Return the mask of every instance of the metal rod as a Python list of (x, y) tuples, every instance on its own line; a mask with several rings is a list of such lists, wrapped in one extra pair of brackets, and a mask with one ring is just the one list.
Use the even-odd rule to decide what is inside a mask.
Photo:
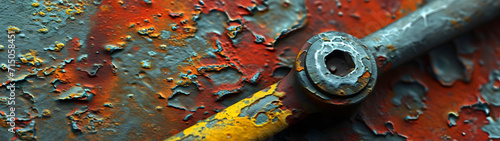
[(500, 15), (500, 0), (435, 0), (422, 7), (387, 26), (361, 39), (363, 43), (372, 49), (373, 54), (377, 59), (377, 63), (380, 73), (389, 69), (394, 68), (411, 59), (453, 38), (458, 35), (468, 31), (475, 27)]

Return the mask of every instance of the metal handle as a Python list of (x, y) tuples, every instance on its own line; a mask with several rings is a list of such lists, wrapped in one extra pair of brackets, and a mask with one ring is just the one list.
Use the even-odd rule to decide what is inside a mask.
[(372, 49), (373, 54), (377, 59), (378, 68), (383, 68), (379, 72), (396, 67), (409, 60), (429, 50), (434, 47), (447, 41), (485, 22), (494, 18), (500, 14), (500, 1), (496, 0), (433, 0), (433, 1), (387, 26), (361, 39), (363, 43)]

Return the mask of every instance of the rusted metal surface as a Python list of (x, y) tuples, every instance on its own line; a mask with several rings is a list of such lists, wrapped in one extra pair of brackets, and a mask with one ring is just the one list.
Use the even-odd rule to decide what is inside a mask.
[[(222, 140), (226, 139), (247, 140), (264, 140), (286, 129), (291, 124), (297, 123), (308, 115), (326, 112), (331, 112), (332, 118), (343, 119), (341, 118), (349, 117), (357, 111), (359, 104), (371, 91), (376, 80), (377, 75), (375, 61), (371, 61), (368, 57), (359, 58), (362, 56), (368, 56), (363, 47), (357, 39), (347, 34), (336, 32), (325, 32), (313, 37), (304, 46), (301, 50), (301, 54), (297, 59), (295, 67), (283, 80), (236, 103), (216, 114), (202, 121), (167, 139), (168, 140)], [(345, 76), (338, 76), (326, 68), (325, 59), (333, 50), (340, 50), (352, 55), (342, 56), (343, 57), (353, 58), (356, 67), (349, 71), (353, 71)], [(340, 64), (336, 64), (339, 68), (344, 67)], [(296, 69), (298, 68), (308, 68), (306, 69)], [(332, 83), (330, 79), (334, 80)]]
[[(291, 82), (281, 81), (281, 83), (287, 83), (303, 89), (286, 94), (290, 95), (307, 95), (311, 99), (299, 99), (303, 101), (310, 101), (316, 105), (310, 107), (321, 108), (313, 111), (322, 111), (326, 113), (333, 112), (338, 116), (349, 117), (344, 111), (357, 111), (357, 106), (372, 92), (377, 76), (377, 69), (373, 55), (382, 57), (389, 56), (385, 63), (393, 64), (393, 68), (456, 35), (467, 30), (443, 28), (451, 26), (442, 21), (448, 21), (450, 17), (453, 23), (453, 15), (448, 14), (462, 12), (461, 16), (474, 19), (472, 23), (462, 23), (459, 28), (471, 29), (479, 24), (497, 17), (500, 12), (500, 8), (496, 7), (497, 1), (476, 1), (469, 3), (465, 1), (434, 1), (363, 39), (368, 45), (350, 35), (338, 32), (327, 32), (319, 34), (309, 39), (297, 58), (294, 68), (306, 68), (301, 70), (295, 69), (286, 77), (292, 77)], [(262, 140), (270, 136), (261, 131), (272, 134), (285, 129), (282, 125), (253, 128), (260, 125), (256, 119), (253, 124), (239, 124), (233, 117), (256, 117), (256, 115), (245, 113), (246, 109), (251, 109), (256, 102), (250, 102), (242, 100), (219, 113), (187, 129), (168, 140), (195, 140), (208, 139), (220, 140), (234, 137), (246, 140)], [(417, 102), (422, 103), (421, 97), (426, 93), (426, 89), (413, 94), (411, 90), (400, 90), (404, 87), (418, 89), (418, 83), (407, 77), (404, 82), (397, 87), (396, 91), (405, 91)], [(455, 125), (459, 115), (450, 111), (449, 116), (449, 126)], [(432, 21), (431, 28), (440, 29), (431, 31), (420, 28), (418, 23), (422, 23), (427, 27), (427, 20)], [(404, 95), (394, 97), (392, 102), (399, 106)], [(385, 54), (380, 55), (380, 49), (385, 47), (393, 49)], [(418, 111), (416, 117), (407, 116), (404, 120), (416, 120), (422, 112)], [(215, 127), (209, 124), (215, 118), (220, 124)], [(250, 99), (261, 99), (260, 93), (255, 93)], [(424, 104), (416, 104), (416, 109), (425, 108)], [(289, 108), (300, 103), (290, 103), (294, 105), (282, 106)], [(387, 71), (383, 66), (379, 66), (380, 71)], [(465, 4), (475, 7), (458, 7)], [(211, 136), (217, 133), (223, 134), (220, 136)], [(422, 22), (415, 21), (422, 17)], [(248, 103), (252, 106), (241, 106)], [(236, 127), (248, 129), (232, 129)], [(445, 9), (449, 6), (455, 9)], [(405, 34), (417, 37), (405, 36)], [(264, 114), (267, 120), (268, 114)], [(252, 131), (260, 131), (256, 134)], [(476, 14), (478, 13), (489, 13), (487, 14)], [(393, 44), (398, 45), (396, 49)], [(424, 40), (431, 37), (431, 40)], [(304, 111), (309, 113), (312, 111)]]
[[(348, 33), (358, 38), (364, 37), (416, 9), (426, 3), (419, 0), (319, 1), (290, 0), (222, 1), (199, 0), (185, 1), (172, 0), (166, 1), (121, 1), (101, 0), (63, 1), (22, 1), (0, 0), (0, 25), (3, 31), (1, 37), (6, 38), (8, 30), (16, 33), (16, 73), (15, 79), (8, 80), (8, 40), (0, 40), (0, 60), (4, 60), (0, 76), (2, 104), (0, 108), (3, 123), (0, 135), (1, 139), (76, 140), (160, 140), (172, 136), (244, 98), (279, 81), (291, 70), (301, 46), (312, 36), (327, 31), (339, 31)], [(498, 38), (500, 34), (497, 20), (452, 43), (457, 50), (446, 56), (422, 57), (416, 64), (412, 62), (381, 77), (373, 94), (361, 108), (361, 114), (349, 122), (337, 123), (323, 115), (312, 115), (303, 120), (302, 111), (289, 108), (294, 116), (303, 121), (271, 138), (296, 140), (343, 139), (351, 140), (388, 138), (411, 139), (479, 139), (496, 138), (500, 109), (494, 105), (496, 80), (494, 70), (498, 70), (497, 59)], [(398, 83), (401, 77), (409, 74), (413, 80), (415, 94), (404, 93), (406, 82)], [(16, 105), (8, 105), (7, 86), (16, 83)], [(8, 132), (10, 126), (7, 120), (11, 106), (16, 108), (15, 133)], [(285, 93), (295, 91), (296, 87), (282, 83), (277, 90)], [(449, 127), (449, 119), (450, 112), (457, 113), (456, 126)], [(458, 68), (443, 67), (441, 59), (457, 64)], [(411, 106), (415, 101), (424, 103), (425, 107), (417, 110)], [(442, 73), (443, 68), (452, 68), (454, 74)], [(401, 102), (399, 106), (391, 102), (396, 95)], [(297, 109), (306, 109), (305, 104), (297, 104)], [(285, 105), (302, 101), (281, 101)], [(295, 118), (291, 118), (287, 123), (293, 123)], [(427, 90), (419, 93), (422, 86)], [(450, 82), (445, 87), (441, 82)], [(422, 113), (417, 119), (415, 113)], [(404, 120), (409, 115), (411, 121)]]

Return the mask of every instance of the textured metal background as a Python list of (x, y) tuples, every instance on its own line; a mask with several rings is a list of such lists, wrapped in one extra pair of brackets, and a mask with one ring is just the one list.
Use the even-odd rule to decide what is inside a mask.
[[(426, 3), (420, 0), (318, 0), (234, 0), (150, 0), (48, 0), (44, 1), (28, 0), (0, 0), (0, 27), (2, 31), (0, 43), (4, 48), (0, 50), (0, 64), (7, 64), (7, 30), (16, 30), (16, 80), (8, 81), (7, 70), (0, 70), (0, 116), (4, 123), (9, 110), (7, 84), (16, 82), (16, 134), (8, 132), (9, 125), (3, 124), (0, 133), (1, 139), (76, 140), (161, 140), (173, 135), (245, 97), (280, 80), (289, 72), (301, 46), (312, 36), (325, 31), (342, 31), (361, 38), (389, 24)], [(498, 68), (500, 41), (500, 20), (495, 20), (442, 46), (411, 62), (380, 77), (374, 92), (367, 100), (360, 113), (356, 118), (340, 124), (329, 119), (313, 116), (308, 120), (277, 135), (269, 140), (367, 140), (406, 139), (417, 140), (432, 139), (483, 140), (500, 138), (500, 91), (500, 72)], [(457, 19), (450, 19), (450, 24), (460, 24)]]

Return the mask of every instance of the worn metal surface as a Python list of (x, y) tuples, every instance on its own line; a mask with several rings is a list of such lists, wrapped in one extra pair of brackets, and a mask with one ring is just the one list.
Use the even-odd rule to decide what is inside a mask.
[[(7, 86), (15, 82), (17, 92), (16, 103), (16, 133), (9, 132), (10, 125), (3, 124), (0, 133), (1, 139), (77, 140), (160, 140), (173, 135), (194, 124), (199, 120), (207, 118), (239, 100), (279, 81), (291, 70), (301, 46), (313, 35), (332, 30), (348, 33), (358, 38), (364, 37), (416, 9), (426, 3), (419, 0), (321, 1), (290, 0), (222, 1), (199, 0), (185, 1), (170, 0), (166, 1), (115, 1), (109, 0), (55, 1), (0, 0), (0, 27), (2, 31), (0, 43), (0, 60), (4, 60), (2, 68), (6, 68), (8, 50), (7, 29), (16, 32), (16, 80), (8, 81), (6, 69), (0, 70), (2, 122), (7, 124), (6, 117), (9, 113)], [(499, 108), (489, 103), (495, 99), (494, 90), (497, 80), (490, 77), (490, 72), (498, 69), (498, 55), (495, 51), (500, 47), (498, 40), (499, 35), (498, 20), (477, 30), (468, 37), (456, 41), (470, 44), (452, 44), (457, 48), (458, 58), (443, 60), (463, 64), (469, 60), (474, 66), (461, 65), (455, 70), (462, 76), (452, 78), (458, 80), (450, 86), (442, 87), (440, 79), (448, 76), (426, 70), (439, 70), (438, 63), (428, 64), (426, 55), (416, 63), (410, 63), (380, 78), (375, 92), (367, 100), (367, 104), (361, 108), (361, 118), (339, 124), (321, 115), (310, 115), (314, 119), (293, 126), (270, 139), (302, 140), (335, 139), (419, 139), (480, 139), (494, 138), (498, 126)], [(407, 109), (412, 98), (402, 96), (400, 107), (390, 102), (395, 95), (393, 85), (400, 80), (400, 76), (408, 75), (428, 89), (427, 93), (418, 95), (425, 107), (416, 112), (415, 108)], [(458, 113), (457, 126), (448, 127), (449, 112)], [(415, 113), (422, 113), (418, 119), (408, 121), (404, 119), (408, 115), (413, 117)], [(281, 87), (283, 92), (296, 90), (294, 86)], [(304, 111), (291, 109), (296, 118)], [(79, 97), (68, 100), (65, 94), (72, 94)], [(398, 91), (398, 95), (405, 95), (404, 91)], [(467, 84), (461, 79), (470, 78)], [(471, 50), (469, 54), (460, 54)], [(482, 97), (489, 97), (488, 102)]]
[[(354, 112), (358, 109), (349, 107), (361, 102), (372, 92), (377, 76), (377, 71), (387, 71), (386, 66), (394, 67), (403, 63), (458, 34), (469, 30), (482, 23), (497, 17), (500, 13), (500, 9), (495, 5), (499, 2), (489, 1), (476, 1), (469, 3), (465, 1), (453, 1), (435, 1), (428, 4), (393, 23), (370, 35), (363, 40), (367, 45), (350, 35), (338, 32), (327, 32), (319, 34), (309, 39), (299, 53), (292, 72), (297, 75), (289, 75), (284, 79), (292, 82), (281, 81), (301, 88), (302, 90), (291, 92), (286, 95), (308, 95), (312, 99), (299, 99), (303, 101), (321, 102), (310, 106), (322, 109), (312, 111), (332, 111), (336, 112), (348, 110)], [(255, 115), (244, 113), (245, 109), (252, 108), (255, 102), (243, 100), (219, 113), (187, 129), (168, 140), (192, 140), (209, 139), (220, 140), (230, 138), (235, 135), (237, 139), (252, 140), (261, 140), (268, 138), (270, 134), (283, 130), (289, 124), (254, 128), (259, 126), (257, 119), (254, 124), (240, 124), (233, 118), (237, 115), (242, 116), (255, 117)], [(450, 26), (446, 21), (450, 18), (449, 13), (460, 13), (468, 19), (472, 18), (473, 22), (463, 24), (459, 26), (460, 30), (445, 28)], [(456, 125), (457, 114), (452, 112), (449, 115), (449, 126)], [(374, 56), (387, 59), (377, 68)], [(389, 48), (388, 55), (377, 52), (383, 47)], [(265, 99), (259, 93), (255, 93), (250, 99)], [(419, 95), (406, 90), (416, 100), (422, 101)], [(401, 105), (402, 96), (396, 96), (394, 104)], [(407, 116), (404, 120), (414, 120), (420, 116), (420, 110), (415, 117)], [(221, 123), (215, 127), (209, 124), (214, 118)], [(419, 24), (414, 24), (418, 18), (422, 18), (424, 27), (423, 29)], [(429, 25), (435, 30), (424, 30), (428, 25), (427, 20), (436, 22)], [(454, 7), (458, 5), (475, 5), (472, 7)], [(335, 106), (320, 106), (322, 102), (334, 105)], [(426, 105), (417, 105), (417, 108), (424, 108)], [(289, 108), (294, 105), (284, 105)], [(449, 5), (454, 9), (447, 9)], [(232, 128), (245, 128), (245, 130)], [(211, 136), (215, 134), (223, 134), (216, 136)], [(296, 106), (300, 103), (292, 103)], [(487, 14), (476, 14), (478, 13), (489, 13)], [(393, 44), (398, 45), (396, 49)], [(240, 106), (249, 103), (250, 105)], [(261, 133), (262, 131), (269, 134)], [(260, 131), (255, 133), (252, 131)]]

